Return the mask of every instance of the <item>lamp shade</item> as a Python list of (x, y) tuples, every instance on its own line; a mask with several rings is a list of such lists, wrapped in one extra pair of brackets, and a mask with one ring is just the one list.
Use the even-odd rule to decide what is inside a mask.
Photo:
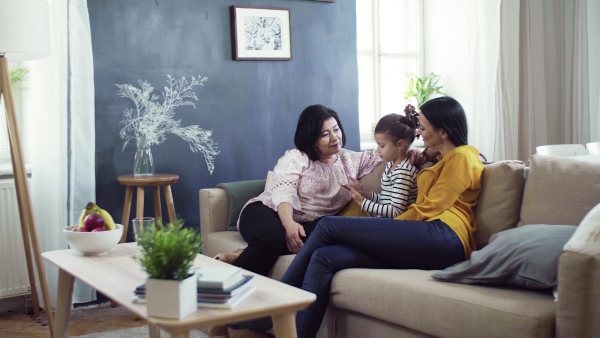
[(49, 20), (49, 6), (47, 0), (0, 0), (0, 54), (6, 54), (11, 61), (24, 60), (32, 60), (46, 57), (50, 55)]

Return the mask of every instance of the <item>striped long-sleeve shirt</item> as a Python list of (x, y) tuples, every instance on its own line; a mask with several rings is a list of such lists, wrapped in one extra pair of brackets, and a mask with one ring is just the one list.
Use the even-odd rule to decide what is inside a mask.
[(381, 194), (372, 193), (372, 200), (366, 199), (362, 202), (361, 210), (377, 216), (389, 218), (394, 218), (407, 210), (409, 205), (413, 204), (416, 200), (417, 192), (417, 186), (416, 181), (418, 169), (411, 164), (409, 157), (396, 166), (389, 176), (388, 174), (393, 164), (393, 160), (387, 163), (381, 179)]

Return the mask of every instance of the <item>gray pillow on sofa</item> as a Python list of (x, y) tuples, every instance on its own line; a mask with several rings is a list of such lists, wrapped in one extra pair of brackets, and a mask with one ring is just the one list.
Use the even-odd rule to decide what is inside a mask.
[(498, 285), (532, 289), (544, 289), (553, 288), (557, 283), (558, 258), (565, 244), (575, 231), (576, 226), (568, 225), (556, 225), (534, 224), (519, 227), (499, 232), (491, 236), (488, 245), (480, 250), (472, 252), (471, 259), (454, 265), (431, 275), (435, 280), (467, 284)]

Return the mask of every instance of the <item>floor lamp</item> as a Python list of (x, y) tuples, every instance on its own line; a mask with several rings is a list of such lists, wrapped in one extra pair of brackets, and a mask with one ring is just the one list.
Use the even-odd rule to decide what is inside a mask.
[(49, 6), (47, 0), (0, 0), (0, 97), (5, 102), (5, 107), (12, 163), (16, 189), (20, 219), (30, 284), (35, 315), (39, 317), (39, 305), (33, 265), (34, 260), (46, 310), (46, 314), (51, 335), (53, 335), (54, 323), (45, 275), (29, 191), (17, 124), (13, 95), (10, 80), (8, 65), (8, 57), (12, 61), (37, 59), (49, 56), (50, 52), (49, 21)]

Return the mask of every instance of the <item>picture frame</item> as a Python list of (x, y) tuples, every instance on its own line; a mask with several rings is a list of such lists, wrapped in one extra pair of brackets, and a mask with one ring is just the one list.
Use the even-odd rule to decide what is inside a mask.
[(232, 60), (292, 60), (291, 21), (290, 12), (290, 8), (245, 6), (230, 6), (231, 22), (232, 46)]

